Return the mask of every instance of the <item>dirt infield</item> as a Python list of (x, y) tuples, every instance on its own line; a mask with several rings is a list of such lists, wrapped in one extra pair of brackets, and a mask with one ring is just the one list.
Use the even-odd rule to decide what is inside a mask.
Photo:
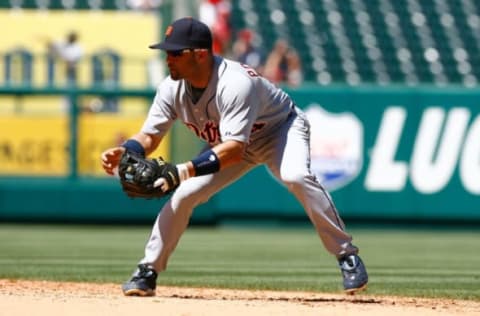
[(378, 315), (401, 316), (419, 315), (426, 316), (433, 315), (466, 316), (480, 315), (480, 302), (452, 300), (382, 297), (377, 297), (370, 295), (350, 296), (318, 293), (296, 292), (252, 291), (164, 287), (157, 288), (157, 296), (148, 298), (123, 297), (118, 284), (103, 284), (8, 280), (0, 280), (0, 316), (47, 316), (103, 316), (108, 315), (123, 316), (156, 314), (161, 315), (202, 316), (217, 316), (298, 315), (307, 316), (311, 315), (374, 316)]

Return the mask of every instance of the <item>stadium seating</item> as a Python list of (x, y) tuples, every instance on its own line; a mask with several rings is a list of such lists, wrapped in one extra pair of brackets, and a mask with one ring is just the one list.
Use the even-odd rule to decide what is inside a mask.
[(258, 44), (269, 51), (277, 38), (284, 38), (297, 50), (301, 57), (305, 80), (322, 84), (345, 83), (353, 85), (364, 83), (386, 84), (405, 83), (412, 85), (422, 83), (441, 85), (448, 84), (461, 84), (467, 86), (475, 86), (480, 77), (480, 2), (472, 0), (275, 0), (232, 0), (232, 25), (235, 31), (248, 27), (258, 34)]

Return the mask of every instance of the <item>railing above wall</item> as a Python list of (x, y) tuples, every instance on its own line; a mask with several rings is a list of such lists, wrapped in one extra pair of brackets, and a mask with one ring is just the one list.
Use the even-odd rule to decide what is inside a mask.
[(79, 97), (87, 95), (100, 95), (104, 97), (136, 97), (143, 98), (147, 101), (151, 100), (154, 94), (154, 90), (150, 89), (122, 89), (99, 87), (92, 88), (60, 87), (51, 87), (35, 89), (27, 85), (17, 85), (8, 87), (4, 86), (0, 86), (0, 95), (7, 96), (20, 97), (24, 98), (30, 96), (62, 96), (69, 104), (67, 115), (69, 132), (69, 149), (70, 163), (68, 177), (74, 179), (78, 177), (78, 158), (79, 122), (80, 108), (78, 102)]

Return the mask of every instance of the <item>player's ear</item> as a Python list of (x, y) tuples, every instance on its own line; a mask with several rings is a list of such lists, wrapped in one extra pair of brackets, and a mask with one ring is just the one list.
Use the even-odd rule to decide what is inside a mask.
[(209, 50), (204, 49), (200, 49), (202, 50), (195, 51), (195, 57), (198, 61), (202, 61), (203, 62), (207, 60), (209, 55), (211, 54)]

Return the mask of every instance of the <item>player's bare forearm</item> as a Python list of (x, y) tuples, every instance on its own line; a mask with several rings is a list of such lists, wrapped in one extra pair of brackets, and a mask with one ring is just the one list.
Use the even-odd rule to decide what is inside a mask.
[(141, 144), (145, 151), (145, 155), (147, 156), (151, 154), (159, 145), (162, 139), (162, 137), (151, 134), (147, 134), (142, 132), (139, 132), (130, 138), (136, 140)]
[(212, 148), (212, 151), (214, 151), (218, 158), (220, 162), (220, 168), (224, 168), (228, 166), (232, 165), (242, 160), (245, 148), (245, 143), (238, 141), (232, 140), (228, 140), (224, 142), (217, 145)]
[[(244, 153), (245, 147), (245, 143), (237, 141), (232, 140), (228, 140), (215, 146), (211, 149), (217, 157), (219, 162), (219, 168), (220, 170), (241, 161)], [(196, 174), (195, 167), (193, 161), (189, 161), (182, 164), (177, 165), (184, 173), (181, 178), (183, 180), (190, 177), (199, 176)], [(182, 174), (182, 172), (179, 173)]]

